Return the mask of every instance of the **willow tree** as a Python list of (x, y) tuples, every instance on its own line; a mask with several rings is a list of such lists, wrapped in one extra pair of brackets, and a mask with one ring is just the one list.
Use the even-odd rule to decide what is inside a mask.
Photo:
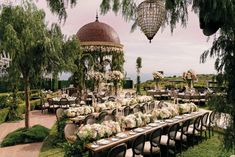
[[(29, 3), (25, 3), (21, 6), (4, 6), (1, 8), (0, 21), (0, 46), (1, 50), (9, 53), (11, 58), (10, 67), (21, 73), (21, 76), (23, 80), (25, 96), (25, 102), (26, 106), (25, 115), (25, 126), (27, 129), (30, 125), (29, 123), (30, 101), (30, 82), (33, 82), (34, 78), (42, 75), (42, 73), (55, 71), (58, 72), (73, 59), (74, 55), (74, 51), (64, 53), (64, 46), (66, 42), (61, 32), (60, 27), (55, 24), (49, 29), (45, 23), (45, 14), (43, 10), (38, 10), (34, 4)], [(19, 77), (19, 75), (12, 75), (11, 77)]]

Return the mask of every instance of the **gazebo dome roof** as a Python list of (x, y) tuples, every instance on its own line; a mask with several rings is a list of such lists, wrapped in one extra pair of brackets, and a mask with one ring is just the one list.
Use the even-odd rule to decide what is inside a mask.
[(104, 23), (98, 21), (98, 17), (97, 20), (94, 22), (89, 23), (80, 28), (78, 32), (77, 31), (77, 36), (81, 43), (81, 45), (83, 45), (82, 43), (90, 43), (88, 42), (97, 43), (104, 43), (105, 45), (109, 43), (113, 45), (117, 45), (120, 46), (120, 40), (118, 35), (116, 31), (110, 26)]

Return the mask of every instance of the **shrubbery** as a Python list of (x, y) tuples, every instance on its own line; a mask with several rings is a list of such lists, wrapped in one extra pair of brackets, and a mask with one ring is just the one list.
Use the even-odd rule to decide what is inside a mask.
[(5, 122), (9, 112), (9, 108), (3, 108), (5, 109), (0, 109), (0, 124), (4, 122)]
[(8, 134), (4, 139), (1, 144), (2, 147), (11, 146), (19, 144), (31, 143), (36, 142), (40, 142), (44, 140), (49, 134), (49, 129), (43, 126), (39, 125), (36, 125), (28, 129), (24, 128), (17, 129), (17, 130), (13, 132)]

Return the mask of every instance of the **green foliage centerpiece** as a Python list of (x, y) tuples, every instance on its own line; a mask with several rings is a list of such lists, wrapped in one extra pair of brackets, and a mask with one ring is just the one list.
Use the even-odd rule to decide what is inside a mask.
[(138, 57), (136, 61), (137, 76), (137, 94), (140, 94), (140, 81), (141, 83), (140, 78), (140, 70), (142, 67), (142, 58), (140, 57)]

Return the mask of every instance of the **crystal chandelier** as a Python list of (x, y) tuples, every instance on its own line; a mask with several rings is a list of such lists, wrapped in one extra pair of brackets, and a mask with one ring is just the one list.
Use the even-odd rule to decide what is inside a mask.
[(146, 0), (139, 4), (139, 5), (137, 9), (137, 22), (138, 26), (140, 26), (142, 32), (144, 33), (151, 43), (151, 41), (161, 26), (165, 18), (165, 5), (163, 1), (161, 0)]

